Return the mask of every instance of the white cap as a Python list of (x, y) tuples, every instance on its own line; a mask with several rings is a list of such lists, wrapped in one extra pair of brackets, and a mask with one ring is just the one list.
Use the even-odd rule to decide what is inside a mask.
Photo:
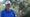
[(10, 1), (6, 1), (5, 4), (10, 4), (11, 6), (11, 2)]

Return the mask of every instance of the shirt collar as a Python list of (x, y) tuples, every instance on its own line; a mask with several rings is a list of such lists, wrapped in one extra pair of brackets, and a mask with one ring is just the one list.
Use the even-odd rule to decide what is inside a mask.
[(7, 11), (5, 8), (5, 11), (9, 13), (10, 11), (11, 10)]

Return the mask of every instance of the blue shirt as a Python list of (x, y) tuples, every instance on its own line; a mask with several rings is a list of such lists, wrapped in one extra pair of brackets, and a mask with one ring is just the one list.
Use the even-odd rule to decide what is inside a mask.
[(2, 17), (15, 17), (15, 14), (13, 10), (11, 8), (8, 12), (6, 9), (2, 11), (1, 16)]

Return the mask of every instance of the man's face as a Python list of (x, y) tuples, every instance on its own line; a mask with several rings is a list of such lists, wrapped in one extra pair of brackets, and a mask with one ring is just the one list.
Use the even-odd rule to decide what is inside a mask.
[(7, 6), (6, 4), (6, 9), (9, 9), (10, 7), (9, 3)]

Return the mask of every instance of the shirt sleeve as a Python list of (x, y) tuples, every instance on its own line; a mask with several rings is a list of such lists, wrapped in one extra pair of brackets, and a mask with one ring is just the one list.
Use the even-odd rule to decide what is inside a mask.
[(13, 11), (14, 17), (15, 17), (15, 13)]
[(15, 13), (12, 9), (12, 12), (14, 16), (15, 17)]
[(1, 12), (1, 17), (4, 17), (4, 11)]

